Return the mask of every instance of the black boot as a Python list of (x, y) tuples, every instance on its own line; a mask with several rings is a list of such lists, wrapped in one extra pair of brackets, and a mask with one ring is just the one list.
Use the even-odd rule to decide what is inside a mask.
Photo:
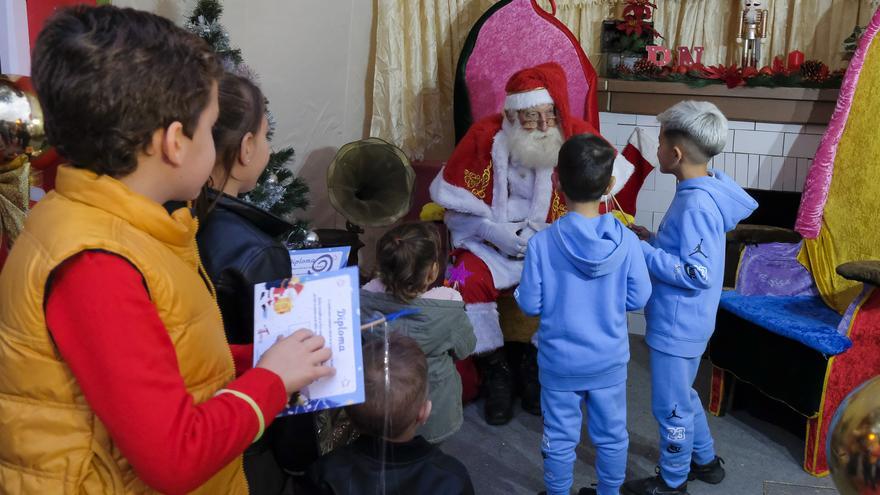
[(512, 374), (503, 349), (501, 348), (477, 357), (477, 361), (482, 375), (483, 393), (485, 400), (485, 413), (487, 425), (504, 425), (511, 420), (513, 413), (513, 393)]
[(621, 493), (632, 495), (688, 495), (687, 488), (687, 481), (677, 487), (671, 487), (667, 485), (661, 476), (658, 474), (654, 477), (647, 478), (625, 482), (622, 488)]
[[(578, 495), (597, 495), (597, 490), (594, 488), (587, 487), (583, 487), (578, 490)], [(547, 491), (542, 491), (537, 494), (540, 495), (547, 495)]]
[(688, 476), (688, 481), (699, 480), (711, 484), (719, 484), (725, 478), (725, 471), (722, 465), (725, 461), (721, 458), (717, 456), (710, 463), (703, 465), (698, 464), (692, 460), (691, 465), (690, 472)]
[(520, 362), (520, 378), (522, 382), (522, 393), (521, 404), (523, 409), (529, 413), (538, 416), (542, 415), (541, 404), (541, 389), (538, 374), (537, 353), (537, 349), (534, 345), (528, 344), (527, 345)]

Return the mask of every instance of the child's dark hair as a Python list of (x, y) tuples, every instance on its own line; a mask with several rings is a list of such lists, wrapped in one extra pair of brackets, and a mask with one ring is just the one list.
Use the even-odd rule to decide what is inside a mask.
[(436, 226), (430, 223), (421, 222), (402, 224), (386, 232), (379, 240), (377, 246), (377, 265), (378, 277), (385, 286), (387, 291), (402, 301), (407, 302), (419, 296), (430, 282), (428, 278), (435, 263), (439, 263), (440, 253), (440, 237)]
[(389, 387), (386, 388), (385, 355), (385, 343), (382, 338), (372, 337), (365, 340), (362, 351), (364, 372), (365, 402), (348, 408), (348, 412), (352, 421), (361, 433), (391, 439), (398, 438), (417, 421), (420, 410), (427, 398), (427, 362), (424, 354), (417, 343), (411, 338), (391, 331), (388, 335), (388, 369)]
[(257, 134), (261, 126), (266, 110), (266, 101), (262, 92), (256, 84), (246, 77), (227, 72), (222, 75), (218, 83), (218, 91), (219, 109), (218, 118), (212, 130), (213, 139), (216, 151), (215, 169), (219, 168), (223, 170), (223, 183), (215, 184), (209, 182), (195, 202), (194, 207), (196, 215), (202, 222), (213, 208), (221, 195), (217, 195), (212, 201), (208, 196), (206, 187), (222, 191), (240, 154), (242, 140), (247, 133)]
[(560, 185), (568, 199), (578, 202), (589, 202), (599, 200), (604, 193), (611, 179), (615, 154), (614, 148), (600, 137), (589, 134), (580, 134), (572, 137), (563, 144), (559, 152), (558, 167), (558, 174)]
[(48, 140), (74, 166), (117, 178), (130, 174), (137, 167), (137, 155), (149, 146), (154, 132), (177, 121), (181, 122), (185, 134), (191, 138), (202, 113), (209, 103), (211, 86), (223, 71), (214, 53), (204, 41), (162, 17), (138, 10), (108, 6), (89, 7), (81, 5), (60, 10), (49, 19), (37, 38), (33, 52), (32, 81), (42, 106)]

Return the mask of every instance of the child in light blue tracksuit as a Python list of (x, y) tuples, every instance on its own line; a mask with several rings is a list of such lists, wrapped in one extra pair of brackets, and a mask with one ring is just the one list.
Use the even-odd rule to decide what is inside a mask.
[(687, 479), (698, 479), (710, 483), (720, 483), (724, 476), (721, 458), (717, 457), (700, 398), (692, 387), (702, 354), (713, 331), (723, 280), (726, 234), (757, 207), (757, 203), (738, 185), (721, 171), (708, 171), (707, 162), (724, 148), (727, 136), (727, 119), (712, 103), (685, 101), (674, 106), (658, 116), (661, 126), (658, 156), (661, 172), (675, 175), (678, 180), (675, 196), (654, 237), (644, 227), (632, 227), (643, 241), (641, 245), (653, 284), (653, 293), (645, 309), (647, 323), (646, 342), (650, 348), (652, 387), (652, 411), (659, 424), (660, 444), (659, 476), (628, 482), (625, 487), (628, 492), (638, 494), (687, 494)]
[(602, 138), (590, 135), (577, 135), (566, 142), (559, 151), (558, 180), (565, 195), (569, 213), (529, 241), (520, 284), (514, 295), (525, 314), (541, 317), (537, 335), (538, 361), (544, 428), (542, 445), (545, 484), (550, 495), (568, 494), (573, 481), (573, 466), (582, 426), (581, 403), (585, 401), (588, 413), (588, 432), (597, 452), (598, 491), (583, 487), (579, 494), (617, 495), (625, 477), (628, 440), (626, 425), (626, 384), (629, 349), (626, 312), (642, 308), (650, 295), (650, 281), (637, 237), (610, 214), (599, 215), (599, 201), (613, 186), (612, 168), (615, 152)]

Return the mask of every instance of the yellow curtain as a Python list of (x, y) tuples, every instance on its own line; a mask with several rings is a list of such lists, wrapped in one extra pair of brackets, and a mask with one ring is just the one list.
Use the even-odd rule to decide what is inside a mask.
[[(456, 63), (467, 34), (478, 18), (493, 4), (495, 0), (377, 0), (377, 20), (371, 128), (371, 135), (385, 139), (399, 146), (412, 158), (446, 158), (453, 147), (452, 99)], [(804, 52), (805, 58), (822, 60), (833, 69), (844, 67), (842, 44), (857, 24), (865, 26), (878, 5), (878, 0), (766, 0), (768, 14), (767, 37), (764, 41), (762, 64), (769, 65), (775, 55), (784, 55), (795, 49)], [(704, 46), (703, 63), (712, 64), (739, 62), (740, 51), (735, 39), (742, 2), (738, 0), (656, 0), (655, 27), (665, 38), (659, 42), (673, 50), (677, 46)], [(619, 14), (624, 2), (620, 0), (556, 0), (557, 16), (575, 35), (598, 71), (602, 72), (600, 47), (601, 21)], [(550, 10), (549, 0), (537, 0), (545, 9)]]
[[(864, 26), (880, 2), (876, 0), (767, 0), (765, 4), (768, 11), (767, 37), (763, 44), (763, 65), (769, 65), (775, 55), (784, 55), (796, 49), (805, 53), (806, 59), (819, 59), (835, 68), (844, 67), (842, 44), (857, 24)], [(703, 59), (707, 64), (738, 63), (740, 56), (739, 47), (735, 42), (742, 2), (735, 0), (656, 0), (655, 27), (664, 37), (659, 43), (672, 49), (678, 46), (701, 46), (705, 48)], [(570, 28), (580, 41), (589, 58), (596, 64), (600, 56), (600, 21), (610, 17), (608, 12), (619, 14), (624, 2), (620, 0), (557, 0), (557, 17)], [(549, 0), (540, 0), (541, 4), (549, 9)]]
[(452, 148), (454, 135), (452, 114), (455, 65), (470, 28), (494, 2), (493, 0), (379, 0), (377, 6), (377, 21), (373, 104), (370, 135), (384, 139), (400, 147), (410, 158), (419, 159), (433, 153), (441, 157)]
[[(603, 20), (615, 18), (619, 10), (618, 5), (622, 0), (556, 0), (557, 10), (556, 17), (570, 29), (580, 42), (587, 56), (598, 72), (602, 73), (600, 65), (602, 60), (600, 51), (601, 33), (601, 24)], [(546, 0), (539, 0), (538, 3), (548, 11), (551, 11), (550, 1)]]
[[(832, 69), (842, 68), (847, 65), (843, 60), (843, 42), (852, 32), (856, 24), (865, 26), (876, 8), (876, 1), (867, 0), (775, 0), (769, 9), (768, 34), (765, 51), (771, 56), (765, 56), (765, 63), (772, 61), (772, 55), (782, 55), (796, 49), (804, 52), (807, 60), (812, 59), (820, 60), (828, 64)], [(737, 56), (727, 58), (732, 62)]]

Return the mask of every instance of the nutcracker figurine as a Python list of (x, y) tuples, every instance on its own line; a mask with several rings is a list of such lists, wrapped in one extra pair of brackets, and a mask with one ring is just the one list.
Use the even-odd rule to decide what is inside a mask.
[(744, 7), (741, 14), (737, 39), (737, 44), (743, 44), (743, 48), (741, 64), (742, 67), (757, 67), (761, 58), (761, 40), (766, 38), (766, 32), (768, 12), (766, 9), (761, 9), (762, 2), (758, 0), (743, 0)]

